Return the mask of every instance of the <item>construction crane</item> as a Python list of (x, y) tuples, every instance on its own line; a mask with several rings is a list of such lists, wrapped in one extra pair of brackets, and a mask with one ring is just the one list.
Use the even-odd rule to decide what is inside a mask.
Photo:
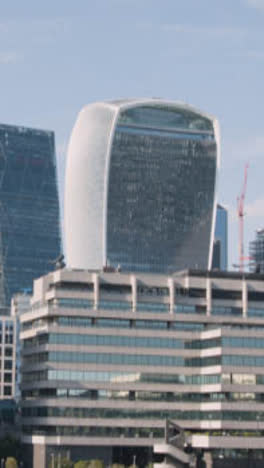
[(237, 212), (239, 224), (239, 263), (238, 267), (240, 272), (244, 272), (244, 260), (248, 259), (248, 257), (244, 257), (244, 218), (245, 214), (244, 209), (244, 205), (247, 183), (247, 176), (249, 164), (248, 163), (245, 165), (244, 174), (244, 180), (241, 192), (239, 197), (237, 197)]

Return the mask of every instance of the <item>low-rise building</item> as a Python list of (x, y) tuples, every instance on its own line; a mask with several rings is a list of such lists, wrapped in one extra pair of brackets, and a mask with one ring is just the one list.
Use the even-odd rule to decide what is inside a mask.
[(150, 460), (153, 446), (164, 441), (164, 422), (169, 417), (186, 431), (190, 443), (195, 449), (204, 450), (207, 461), (212, 457), (216, 459), (239, 458), (240, 468), (254, 450), (254, 456), (264, 457), (264, 275), (185, 270), (170, 276), (155, 274), (133, 274), (118, 272), (101, 272), (63, 269), (51, 273), (35, 281), (31, 309), (21, 315), (21, 338), (23, 342), (22, 379), (22, 419), (23, 441), (29, 453), (33, 450), (34, 467), (45, 468), (56, 453), (69, 454), (74, 459), (103, 458), (107, 463), (121, 459), (125, 452), (139, 455), (141, 462)]

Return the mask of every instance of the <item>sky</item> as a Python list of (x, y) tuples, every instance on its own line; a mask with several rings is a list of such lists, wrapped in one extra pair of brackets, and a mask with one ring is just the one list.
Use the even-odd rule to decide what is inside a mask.
[(229, 209), (229, 267), (238, 262), (238, 224), (236, 212), (236, 200), (242, 188), (245, 164), (249, 163), (245, 210), (245, 253), (247, 254), (249, 241), (254, 239), (256, 229), (264, 227), (264, 121), (262, 113), (264, 109), (264, 0), (74, 0), (46, 0), (40, 3), (33, 0), (12, 0), (1, 3), (0, 29), (0, 122), (54, 130), (56, 137), (56, 142), (60, 195), (62, 200), (64, 172), (68, 140), (79, 110), (85, 105), (94, 101), (123, 97), (159, 97), (186, 102), (217, 117), (220, 121), (222, 141), (221, 167), (218, 185), (218, 201)]

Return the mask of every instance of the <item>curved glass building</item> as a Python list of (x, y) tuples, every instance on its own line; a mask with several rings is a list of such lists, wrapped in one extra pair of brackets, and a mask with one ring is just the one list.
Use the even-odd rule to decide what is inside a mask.
[(65, 213), (65, 238), (67, 264), (73, 268), (100, 269), (106, 265), (115, 267), (120, 266), (122, 270), (171, 273), (182, 268), (209, 268), (211, 263), (213, 236), (214, 232), (216, 177), (219, 158), (219, 132), (217, 120), (185, 104), (165, 101), (158, 99), (131, 99), (91, 104), (84, 108), (79, 115), (71, 136), (69, 147), (66, 174)]

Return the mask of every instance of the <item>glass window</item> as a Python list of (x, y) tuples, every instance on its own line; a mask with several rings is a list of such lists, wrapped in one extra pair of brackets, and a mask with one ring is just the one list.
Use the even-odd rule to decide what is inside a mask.
[(12, 381), (12, 374), (10, 373), (4, 373), (4, 382), (9, 383), (13, 382)]
[(10, 347), (5, 347), (5, 356), (10, 357), (12, 357), (13, 351), (14, 350)]
[(156, 313), (154, 312), (163, 313), (168, 313), (169, 311), (169, 304), (156, 303), (142, 302), (138, 302), (136, 306), (137, 311), (140, 312), (151, 312)]
[(12, 369), (12, 360), (5, 360), (4, 363), (4, 369)]
[(12, 387), (10, 386), (4, 386), (4, 395), (6, 396), (10, 396), (12, 393)]
[(56, 300), (58, 305), (62, 307), (79, 308), (93, 308), (94, 304), (92, 300), (77, 298), (59, 298), (57, 299)]
[(114, 294), (131, 294), (132, 290), (132, 289), (131, 285), (121, 284), (101, 283), (100, 284), (100, 291), (107, 293)]
[(132, 303), (124, 301), (99, 301), (98, 305), (98, 309), (105, 309), (116, 310), (114, 309), (121, 310), (127, 310), (132, 309)]

